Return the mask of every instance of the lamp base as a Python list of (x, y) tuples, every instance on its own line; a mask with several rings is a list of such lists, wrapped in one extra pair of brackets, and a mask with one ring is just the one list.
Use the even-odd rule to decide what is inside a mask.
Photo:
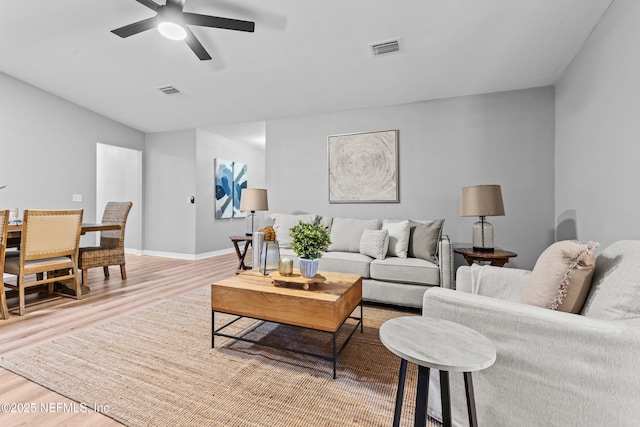
[(253, 236), (254, 231), (255, 211), (251, 211), (250, 214), (247, 215), (246, 220), (246, 236)]
[(474, 224), (473, 229), (473, 247), (474, 251), (479, 252), (494, 252), (494, 230), (492, 225), (486, 221), (484, 216), (481, 216), (479, 221)]

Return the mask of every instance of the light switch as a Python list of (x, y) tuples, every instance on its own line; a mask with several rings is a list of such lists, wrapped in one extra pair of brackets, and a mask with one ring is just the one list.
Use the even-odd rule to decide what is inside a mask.
[(72, 199), (73, 202), (82, 202), (83, 198), (82, 194), (73, 194)]

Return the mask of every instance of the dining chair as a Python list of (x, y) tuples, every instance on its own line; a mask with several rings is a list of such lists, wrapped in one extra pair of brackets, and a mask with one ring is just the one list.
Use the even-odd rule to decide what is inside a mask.
[(82, 247), (79, 250), (79, 267), (82, 271), (82, 283), (86, 286), (88, 279), (88, 269), (99, 267), (103, 267), (104, 275), (105, 279), (109, 277), (109, 266), (119, 266), (122, 280), (126, 280), (125, 256), (124, 249), (125, 228), (128, 215), (132, 206), (132, 202), (108, 202), (105, 208), (101, 222), (104, 224), (119, 224), (121, 229), (117, 230), (102, 231), (100, 234), (100, 246)]
[(25, 210), (24, 215), (19, 257), (6, 258), (4, 268), (4, 272), (17, 276), (16, 284), (4, 284), (6, 286), (17, 290), (19, 295), (19, 315), (25, 315), (25, 289), (47, 284), (49, 294), (53, 293), (54, 283), (67, 280), (73, 280), (77, 299), (82, 299), (82, 294), (78, 271), (78, 253), (82, 222), (83, 210)]
[[(0, 210), (0, 271), (4, 272), (4, 266), (7, 241), (8, 228), (9, 210)], [(6, 299), (6, 296), (4, 286), (4, 279), (0, 284), (0, 319), (7, 319), (9, 315)]]

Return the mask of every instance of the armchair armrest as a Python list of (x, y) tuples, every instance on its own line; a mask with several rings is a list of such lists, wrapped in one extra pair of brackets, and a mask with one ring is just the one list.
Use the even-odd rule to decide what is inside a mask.
[[(537, 425), (556, 426), (603, 425), (631, 426), (640, 418), (640, 407), (635, 400), (640, 393), (640, 367), (637, 356), (640, 351), (640, 319), (620, 320), (603, 320), (482, 296), (431, 287), (425, 294), (423, 301), (423, 314), (460, 323), (480, 332), (493, 342), (497, 350), (497, 359), (494, 366), (474, 374), (479, 425), (529, 425), (533, 418)], [(457, 397), (464, 396), (462, 380), (454, 383), (452, 378), (453, 409), (458, 420), (464, 420), (464, 400)]]
[(453, 247), (449, 238), (448, 235), (441, 235), (438, 245), (438, 264), (440, 272), (440, 286), (444, 288), (455, 289), (455, 284), (453, 276), (454, 269), (453, 265)]
[(471, 266), (462, 266), (458, 268), (456, 275), (456, 289), (464, 292), (487, 296), (515, 302), (519, 302), (521, 293), (531, 274), (531, 271), (522, 269), (506, 268), (485, 265), (485, 266), (474, 264)]

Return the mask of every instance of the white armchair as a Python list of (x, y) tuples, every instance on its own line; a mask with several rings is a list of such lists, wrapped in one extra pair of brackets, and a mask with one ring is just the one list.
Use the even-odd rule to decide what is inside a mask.
[[(495, 365), (473, 375), (479, 426), (515, 426), (636, 426), (640, 421), (640, 283), (640, 241), (622, 241), (609, 246), (597, 259), (590, 293), (580, 316), (519, 303), (520, 292), (529, 277), (530, 271), (483, 266), (460, 267), (457, 277), (457, 291), (433, 287), (424, 294), (423, 315), (453, 321), (475, 329), (491, 340), (497, 348), (497, 359)], [(451, 376), (451, 391), (454, 425), (467, 425), (462, 377)], [(440, 419), (439, 392), (436, 381), (430, 392), (430, 414)], [(432, 374), (432, 382), (438, 378)]]

